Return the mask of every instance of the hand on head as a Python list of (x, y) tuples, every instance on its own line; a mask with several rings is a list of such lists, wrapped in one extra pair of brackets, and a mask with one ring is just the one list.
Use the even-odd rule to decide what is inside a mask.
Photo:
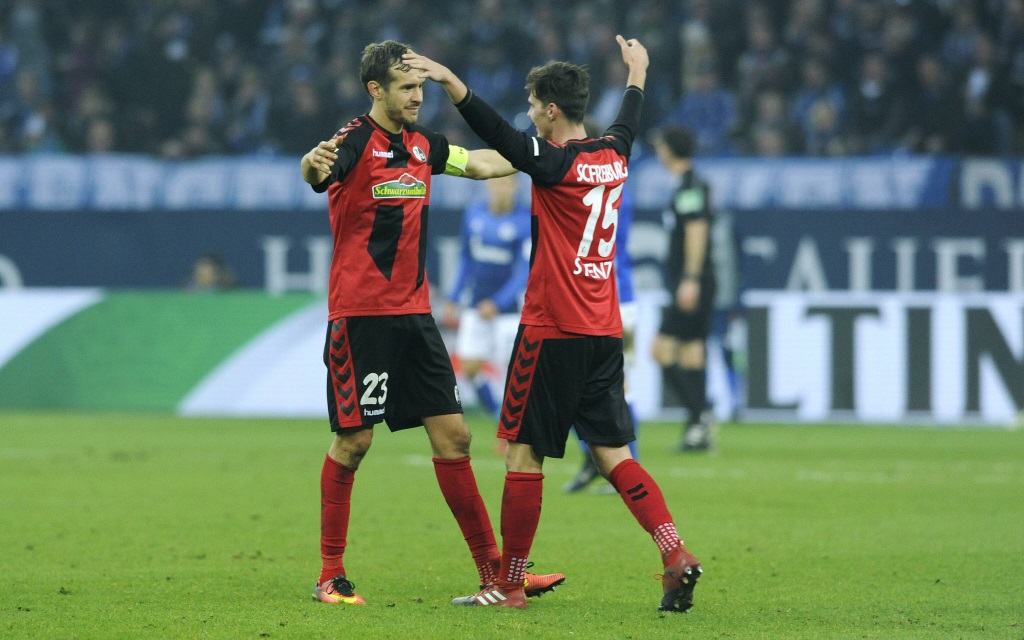
[(402, 57), (404, 63), (413, 69), (419, 70), (422, 74), (422, 78), (440, 82), (448, 71), (448, 69), (442, 65), (409, 49)]

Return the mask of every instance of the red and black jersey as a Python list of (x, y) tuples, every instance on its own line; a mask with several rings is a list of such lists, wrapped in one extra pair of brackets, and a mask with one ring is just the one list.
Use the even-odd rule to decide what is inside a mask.
[(449, 151), (447, 140), (441, 135), (414, 125), (404, 127), (401, 133), (393, 134), (382, 128), (366, 114), (350, 122), (335, 135), (338, 157), (328, 178), (312, 188), (318, 192), (327, 191), (334, 246), (329, 283), (329, 320), (352, 316), (430, 313), (429, 289), (425, 268), (427, 222), (432, 175), (444, 172)]
[(601, 138), (571, 141), (561, 145), (515, 130), (485, 102), (471, 93), (457, 106), (474, 131), (519, 169), (532, 177), (533, 254), (521, 322), (526, 325), (555, 327), (564, 332), (587, 335), (616, 336), (622, 333), (614, 266), (618, 212), (643, 95), (640, 89), (632, 86), (626, 90), (618, 117)]

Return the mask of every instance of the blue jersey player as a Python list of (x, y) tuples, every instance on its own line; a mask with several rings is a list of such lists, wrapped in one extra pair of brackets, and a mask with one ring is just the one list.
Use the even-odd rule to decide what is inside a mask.
[(518, 327), (520, 301), (527, 284), (531, 239), (531, 221), (529, 208), (517, 202), (517, 180), (515, 175), (486, 181), (487, 201), (473, 202), (465, 211), (461, 236), (461, 256), (457, 274), (444, 311), (447, 324), (459, 321), (455, 352), (461, 362), (463, 374), (472, 384), (482, 407), (491, 415), (497, 416), (499, 407), (491, 388), (491, 382), (486, 370), (489, 363), (503, 376), (511, 354)]

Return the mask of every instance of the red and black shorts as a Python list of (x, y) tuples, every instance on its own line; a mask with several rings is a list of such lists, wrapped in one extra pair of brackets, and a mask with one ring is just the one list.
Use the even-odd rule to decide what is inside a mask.
[(531, 445), (536, 453), (545, 457), (562, 458), (570, 429), (575, 425), (579, 438), (591, 444), (622, 447), (635, 439), (634, 425), (624, 397), (623, 346), (622, 337), (586, 336), (564, 333), (554, 328), (520, 325), (509, 369), (497, 436), (510, 441)]
[(424, 417), (463, 413), (450, 357), (434, 320), (430, 313), (413, 315), (351, 317), (329, 321), (323, 359), (327, 367), (327, 403), (332, 431), (353, 427), (369, 426), (385, 420), (391, 431), (422, 426)]

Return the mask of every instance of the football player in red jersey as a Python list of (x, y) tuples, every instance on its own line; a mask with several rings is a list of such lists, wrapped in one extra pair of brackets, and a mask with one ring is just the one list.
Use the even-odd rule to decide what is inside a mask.
[(498, 435), (509, 441), (501, 518), (503, 556), (497, 581), (474, 595), (456, 599), (455, 604), (525, 608), (524, 582), (527, 559), (540, 518), (544, 457), (562, 458), (571, 425), (590, 446), (601, 473), (613, 484), (636, 519), (657, 543), (664, 565), (661, 611), (687, 611), (692, 605), (694, 587), (702, 571), (699, 561), (684, 548), (658, 485), (629, 452), (628, 443), (636, 437), (624, 396), (622, 327), (613, 269), (618, 209), (638, 122), (649, 61), (647, 51), (638, 41), (615, 37), (628, 70), (627, 86), (617, 118), (599, 139), (587, 136), (583, 125), (589, 94), (589, 76), (584, 68), (565, 62), (551, 62), (531, 70), (526, 79), (530, 117), (537, 129), (536, 137), (516, 130), (443, 65), (410, 52), (402, 60), (442, 86), (474, 132), (532, 179), (533, 254), (520, 328), (509, 369)]
[[(317, 192), (327, 192), (334, 247), (328, 290), (329, 317), (323, 358), (327, 368), (327, 399), (331, 428), (335, 435), (321, 472), (321, 570), (313, 597), (327, 603), (365, 604), (343, 568), (354, 474), (371, 446), (374, 424), (384, 421), (392, 431), (424, 426), (431, 445), (436, 475), (443, 495), (461, 529), (476, 564), (481, 586), (492, 584), (500, 566), (500, 556), (488, 514), (479, 493), (469, 457), (470, 433), (465, 423), (451, 361), (431, 313), (428, 283), (424, 265), (426, 231), (432, 175), (444, 173), (480, 179), (514, 174), (511, 164), (493, 150), (469, 151), (448, 143), (444, 136), (416, 125), (426, 80), (401, 60), (410, 47), (390, 40), (366, 46), (360, 63), (361, 80), (372, 100), (371, 109), (302, 156), (301, 176)], [(528, 596), (548, 591), (565, 580), (564, 574), (529, 575)]]

